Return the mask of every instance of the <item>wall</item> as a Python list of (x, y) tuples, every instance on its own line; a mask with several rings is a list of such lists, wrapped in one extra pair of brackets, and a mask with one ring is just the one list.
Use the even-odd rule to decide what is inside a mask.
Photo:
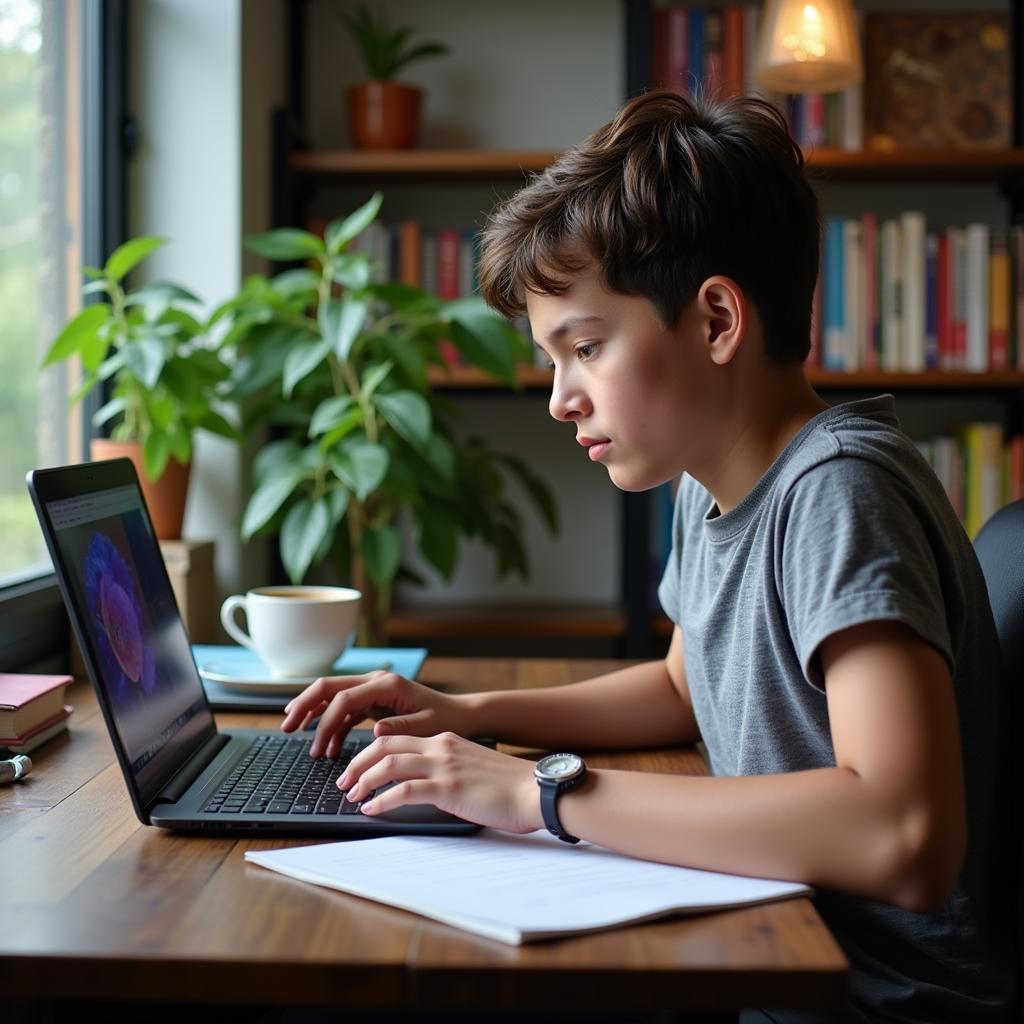
[[(135, 0), (130, 9), (129, 111), (138, 119), (141, 143), (129, 171), (129, 233), (167, 235), (172, 242), (152, 256), (144, 267), (145, 278), (176, 280), (200, 296), (211, 308), (238, 288), (247, 265), (242, 253), (242, 235), (267, 227), (270, 194), (268, 124), (270, 107), (281, 100), (282, 62), (279, 0), (262, 0), (257, 4), (232, 0)], [(190, 538), (215, 538), (217, 586), (223, 595), (261, 582), (266, 572), (263, 545), (240, 545), (237, 527), (248, 491), (247, 454), (231, 442), (203, 433), (198, 435), (184, 534)]]

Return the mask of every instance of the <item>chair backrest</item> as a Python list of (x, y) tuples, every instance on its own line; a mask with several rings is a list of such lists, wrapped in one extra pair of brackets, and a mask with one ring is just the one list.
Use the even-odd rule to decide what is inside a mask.
[[(1024, 808), (1020, 805), (1024, 795), (1021, 784), (1024, 774), (1016, 741), (1024, 722), (1024, 629), (1024, 500), (1018, 500), (1001, 509), (989, 519), (975, 538), (974, 545), (985, 579), (1001, 647), (1012, 734), (1008, 761), (1011, 776), (1003, 790), (1012, 819), (1012, 863), (1017, 872), (1016, 916), (1018, 959), (1021, 980), (1024, 987)], [(1024, 1004), (1017, 1009), (1024, 1020)]]

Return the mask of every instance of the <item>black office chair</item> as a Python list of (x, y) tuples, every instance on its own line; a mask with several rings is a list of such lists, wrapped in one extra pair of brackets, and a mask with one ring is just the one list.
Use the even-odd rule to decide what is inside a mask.
[[(1024, 500), (1018, 500), (1001, 509), (989, 519), (975, 538), (974, 545), (986, 582), (1001, 647), (1010, 708), (1010, 720), (1016, 734), (1024, 722), (1024, 615)], [(1024, 777), (1019, 756), (1020, 747), (1011, 742), (1013, 749), (1009, 761), (1014, 770), (1003, 791), (1013, 818), (1012, 855), (1017, 872), (1017, 935), (1020, 975), (1024, 989), (1024, 809), (1019, 805), (1022, 798), (1021, 782)], [(1018, 1012), (1024, 1021), (1024, 990)]]

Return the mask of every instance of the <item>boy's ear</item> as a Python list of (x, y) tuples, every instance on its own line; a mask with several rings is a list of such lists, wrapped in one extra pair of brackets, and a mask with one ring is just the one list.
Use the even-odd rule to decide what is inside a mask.
[(697, 298), (697, 304), (705, 333), (705, 337), (712, 360), (719, 365), (724, 365), (734, 358), (745, 335), (747, 315), (745, 296), (736, 282), (727, 277), (719, 275), (707, 279), (700, 287)]

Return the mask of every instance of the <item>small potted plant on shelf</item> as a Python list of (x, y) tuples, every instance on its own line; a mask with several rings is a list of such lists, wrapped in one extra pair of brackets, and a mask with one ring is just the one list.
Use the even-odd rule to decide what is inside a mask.
[(466, 360), (515, 388), (517, 363), (530, 359), (530, 344), (477, 297), (447, 301), (405, 284), (375, 282), (371, 257), (351, 245), (376, 216), (382, 202), (379, 193), (354, 213), (327, 225), (324, 238), (302, 230), (282, 229), (247, 239), (248, 248), (272, 260), (305, 260), (308, 264), (268, 277), (249, 277), (240, 293), (214, 313), (213, 322), (225, 322), (224, 346), (233, 353), (232, 390), (242, 409), (247, 433), (270, 424), (276, 437), (260, 450), (253, 464), (254, 488), (240, 525), (245, 540), (256, 534), (278, 535), (281, 560), (292, 582), (300, 583), (313, 565), (331, 564), (339, 580), (363, 591), (360, 643), (381, 642), (402, 557), (401, 527), (412, 533), (427, 563), (448, 579), (456, 564), (459, 536), (479, 538), (495, 552), (498, 573), (528, 573), (520, 514), (509, 500), (506, 484), (510, 477), (522, 487), (553, 532), (557, 529), (555, 506), (548, 488), (521, 458), (493, 451), (480, 438), (459, 439), (452, 428), (454, 405), (432, 390), (428, 368), (447, 366), (438, 346), (449, 339)]
[(390, 28), (383, 14), (375, 16), (366, 5), (358, 5), (353, 12), (344, 12), (342, 17), (354, 40), (370, 80), (351, 87), (347, 93), (351, 140), (358, 149), (399, 149), (416, 147), (418, 140), (423, 91), (416, 86), (393, 80), (399, 71), (415, 61), (448, 53), (448, 47), (437, 41), (413, 43), (410, 39), (415, 27), (409, 26)]
[(74, 405), (98, 386), (109, 382), (109, 399), (92, 417), (94, 427), (110, 429), (110, 438), (94, 438), (90, 446), (93, 460), (128, 456), (135, 464), (157, 536), (164, 540), (181, 536), (195, 430), (202, 428), (233, 439), (237, 433), (215, 408), (230, 369), (206, 341), (203, 324), (189, 311), (200, 305), (197, 297), (174, 283), (154, 282), (133, 291), (125, 288), (124, 277), (167, 240), (146, 236), (129, 240), (115, 250), (102, 268), (84, 267), (83, 271), (90, 280), (82, 292), (87, 295), (101, 293), (106, 300), (86, 306), (66, 324), (44, 358), (43, 367), (76, 356), (82, 361), (83, 377), (70, 399)]

